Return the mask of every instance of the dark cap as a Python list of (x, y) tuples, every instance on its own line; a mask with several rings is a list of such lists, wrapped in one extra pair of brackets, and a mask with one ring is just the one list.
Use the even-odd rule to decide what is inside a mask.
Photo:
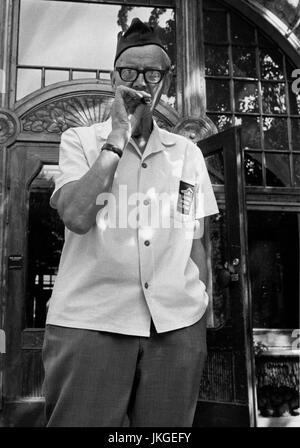
[(148, 45), (156, 45), (162, 48), (166, 52), (162, 42), (158, 34), (158, 29), (151, 26), (137, 18), (134, 18), (130, 26), (124, 34), (122, 31), (118, 33), (118, 39), (115, 59), (114, 64), (121, 54), (127, 49), (133, 47)]

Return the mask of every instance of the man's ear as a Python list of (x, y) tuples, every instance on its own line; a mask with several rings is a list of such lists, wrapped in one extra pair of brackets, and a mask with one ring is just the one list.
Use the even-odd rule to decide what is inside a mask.
[(172, 74), (171, 70), (169, 70), (166, 74), (164, 80), (162, 91), (162, 94), (167, 95), (170, 87), (173, 75)]
[(116, 73), (113, 69), (110, 73), (111, 85), (113, 89), (114, 91), (116, 87)]

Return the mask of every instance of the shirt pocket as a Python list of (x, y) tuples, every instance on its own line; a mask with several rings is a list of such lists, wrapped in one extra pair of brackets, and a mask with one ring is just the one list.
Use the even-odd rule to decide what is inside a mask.
[(170, 217), (173, 221), (186, 223), (194, 221), (194, 204), (195, 184), (188, 180), (174, 178), (170, 182), (169, 186), (170, 202)]

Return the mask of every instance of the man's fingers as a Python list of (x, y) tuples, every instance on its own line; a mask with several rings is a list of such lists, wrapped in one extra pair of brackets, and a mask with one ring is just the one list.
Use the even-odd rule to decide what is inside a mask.
[(132, 131), (130, 132), (134, 133), (135, 128), (136, 128), (140, 121), (145, 111), (145, 106), (146, 106), (143, 102), (136, 107), (134, 114), (131, 115), (130, 119), (131, 127)]
[(122, 96), (127, 95), (128, 95), (134, 98), (137, 98), (150, 97), (151, 99), (151, 95), (145, 91), (138, 90), (124, 86), (118, 86), (117, 91), (119, 91)]
[(114, 111), (112, 115), (115, 115), (119, 121), (127, 121), (128, 124), (130, 120), (131, 130), (131, 135), (138, 125), (146, 111), (145, 108), (151, 104), (152, 100), (151, 95), (144, 91), (140, 91), (124, 86), (118, 86), (116, 90), (115, 99), (112, 110)]

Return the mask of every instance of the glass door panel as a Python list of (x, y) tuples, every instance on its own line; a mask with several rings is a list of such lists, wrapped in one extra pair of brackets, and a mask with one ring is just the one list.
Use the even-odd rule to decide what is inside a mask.
[(248, 214), (249, 263), (253, 306), (253, 331), (255, 352), (258, 426), (299, 426), (299, 413), (300, 409), (299, 396), (299, 345), (297, 341), (300, 326), (299, 305), (300, 300), (299, 289), (300, 268), (299, 259), (299, 228), (300, 223), (299, 214), (290, 212), (250, 210)]
[(54, 180), (58, 167), (54, 165), (44, 165), (40, 172), (34, 179), (29, 188), (28, 235), (28, 265), (26, 291), (26, 327), (35, 328), (44, 328), (47, 309), (47, 303), (51, 295), (52, 289), (56, 275), (63, 244), (64, 240), (64, 226), (56, 210), (52, 209), (49, 204), (49, 200), (54, 187)]

